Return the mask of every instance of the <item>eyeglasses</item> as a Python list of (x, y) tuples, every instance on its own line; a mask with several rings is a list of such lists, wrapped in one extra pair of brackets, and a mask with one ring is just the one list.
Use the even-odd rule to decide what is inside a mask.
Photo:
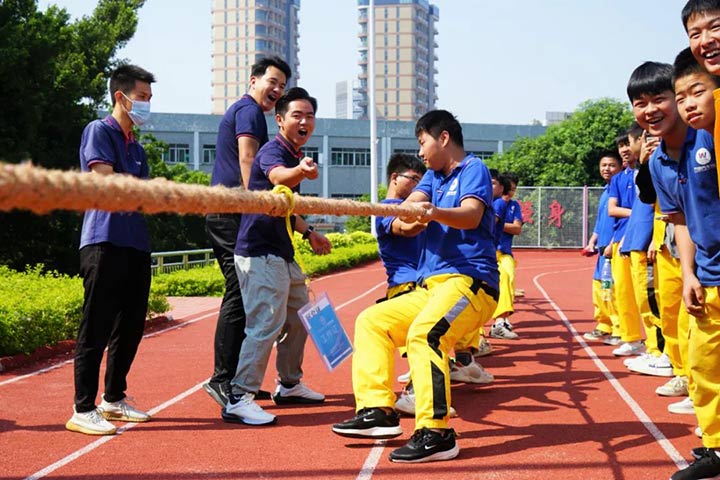
[(403, 177), (408, 179), (412, 181), (416, 184), (420, 183), (421, 177), (416, 176), (412, 175), (398, 174), (399, 177)]

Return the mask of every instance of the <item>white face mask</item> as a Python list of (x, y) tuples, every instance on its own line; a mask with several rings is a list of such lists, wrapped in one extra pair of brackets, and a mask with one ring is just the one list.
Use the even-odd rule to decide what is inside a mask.
[(148, 101), (133, 100), (129, 98), (123, 93), (121, 92), (126, 99), (132, 103), (132, 107), (130, 111), (127, 111), (128, 115), (134, 124), (139, 127), (145, 124), (149, 119), (151, 115), (151, 109), (150, 102)]

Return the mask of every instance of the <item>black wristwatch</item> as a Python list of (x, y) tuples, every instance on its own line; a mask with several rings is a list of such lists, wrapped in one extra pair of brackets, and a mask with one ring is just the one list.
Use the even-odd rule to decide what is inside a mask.
[(310, 235), (314, 230), (314, 228), (312, 225), (308, 225), (307, 229), (306, 230), (302, 235), (302, 239), (304, 240), (308, 240)]

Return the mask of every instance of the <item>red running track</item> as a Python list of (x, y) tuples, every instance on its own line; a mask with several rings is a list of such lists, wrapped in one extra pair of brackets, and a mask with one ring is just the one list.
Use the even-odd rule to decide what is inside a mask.
[[(310, 342), (306, 353), (305, 382), (328, 396), (325, 405), (308, 407), (277, 407), (267, 400), (259, 403), (280, 417), (277, 426), (249, 427), (222, 423), (218, 407), (200, 387), (212, 371), (212, 345), (219, 298), (174, 299), (173, 315), (181, 327), (157, 332), (143, 340), (129, 379), (129, 394), (136, 397), (137, 405), (154, 413), (153, 421), (132, 426), (111, 437), (92, 437), (66, 431), (63, 427), (72, 410), (72, 363), (65, 361), (39, 373), (31, 369), (0, 374), (0, 479), (44, 478), (191, 479), (245, 478), (349, 479), (396, 478), (410, 474), (415, 478), (542, 479), (667, 479), (700, 440), (693, 436), (694, 416), (669, 414), (665, 406), (674, 400), (657, 397), (653, 390), (667, 379), (630, 374), (611, 352), (612, 347), (586, 343), (578, 336), (594, 327), (590, 298), (590, 278), (594, 262), (573, 252), (519, 251), (516, 285), (527, 293), (517, 301), (513, 322), (520, 340), (492, 340), (494, 354), (481, 360), (497, 379), (489, 386), (459, 385), (453, 387), (453, 404), (461, 416), (450, 423), (459, 433), (460, 456), (453, 461), (411, 465), (391, 463), (387, 457), (389, 450), (405, 443), (414, 428), (411, 417), (401, 421), (406, 434), (385, 444), (344, 439), (333, 434), (329, 425), (352, 415), (353, 404), (349, 361), (328, 374)], [(384, 273), (379, 263), (314, 280), (313, 290), (328, 292), (349, 334), (357, 314), (384, 293)], [(270, 369), (264, 387), (272, 390), (274, 372)], [(404, 360), (398, 361), (398, 374), (406, 369)]]

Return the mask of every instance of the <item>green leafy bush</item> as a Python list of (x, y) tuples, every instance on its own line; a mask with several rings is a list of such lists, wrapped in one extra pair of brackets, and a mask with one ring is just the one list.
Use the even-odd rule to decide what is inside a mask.
[[(23, 272), (17, 272), (5, 266), (0, 266), (0, 356), (11, 355), (17, 353), (30, 353), (40, 346), (53, 345), (60, 341), (75, 338), (82, 315), (83, 297), (83, 287), (81, 278), (60, 274), (54, 271), (44, 272), (43, 264), (28, 268)], [(169, 310), (170, 306), (163, 295), (153, 290), (148, 303), (148, 315), (152, 316)]]

